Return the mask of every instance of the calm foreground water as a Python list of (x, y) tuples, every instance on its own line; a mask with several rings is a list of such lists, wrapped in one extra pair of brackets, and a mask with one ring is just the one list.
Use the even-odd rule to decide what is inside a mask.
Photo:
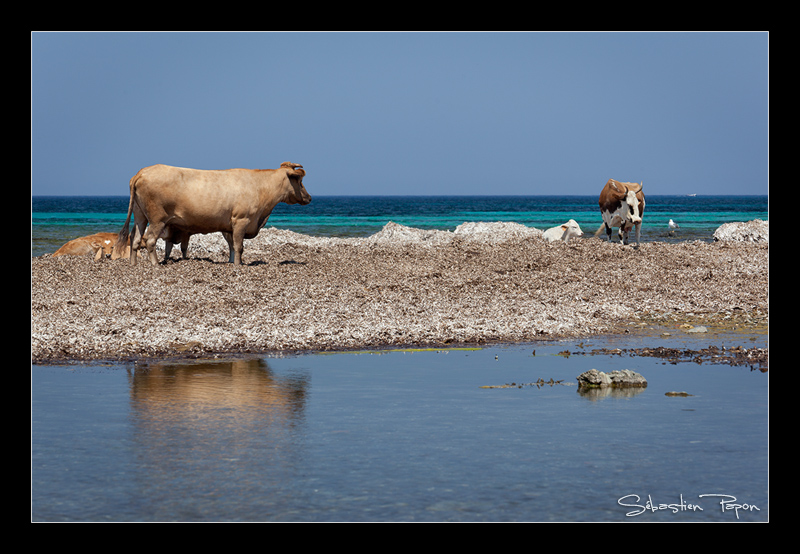
[[(645, 344), (693, 348), (726, 344), (719, 337), (694, 339), (695, 343), (628, 337), (624, 342), (605, 339), (446, 351), (320, 354), (169, 363), (32, 367), (32, 521), (502, 521), (727, 522), (768, 521), (768, 374), (745, 367), (689, 363), (670, 364), (655, 358), (574, 354), (604, 347), (636, 348)], [(633, 369), (649, 380), (647, 389), (586, 396), (575, 387), (577, 374), (589, 369)], [(755, 340), (737, 338), (729, 345), (766, 346), (766, 336)], [(540, 379), (564, 382), (538, 387), (530, 384)], [(691, 397), (666, 397), (668, 391), (687, 391)], [(522, 388), (482, 387), (518, 383)]]

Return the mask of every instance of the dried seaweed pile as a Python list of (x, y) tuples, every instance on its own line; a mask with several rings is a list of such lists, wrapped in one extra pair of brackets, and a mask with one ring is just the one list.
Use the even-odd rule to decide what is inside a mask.
[(421, 231), (388, 225), (383, 232), (365, 239), (323, 239), (268, 228), (245, 246), (244, 266), (229, 265), (222, 238), (193, 237), (188, 259), (154, 267), (144, 261), (131, 268), (127, 260), (93, 260), (87, 257), (32, 258), (32, 360), (101, 359), (264, 351), (345, 349), (396, 345), (433, 345), (525, 341), (548, 337), (578, 337), (613, 331), (615, 327), (638, 317), (668, 317), (678, 314), (717, 314), (735, 309), (765, 318), (768, 311), (768, 243), (645, 243), (636, 249), (591, 238), (564, 243), (546, 243), (537, 231), (481, 232), (480, 228), (464, 232)]

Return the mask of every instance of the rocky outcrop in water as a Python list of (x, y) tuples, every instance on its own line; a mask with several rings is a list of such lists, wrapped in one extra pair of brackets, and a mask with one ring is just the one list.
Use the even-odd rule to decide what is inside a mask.
[(577, 379), (579, 388), (629, 387), (639, 387), (643, 388), (647, 386), (647, 381), (642, 375), (629, 369), (619, 370), (615, 370), (608, 373), (602, 372), (595, 369), (591, 369), (579, 375)]

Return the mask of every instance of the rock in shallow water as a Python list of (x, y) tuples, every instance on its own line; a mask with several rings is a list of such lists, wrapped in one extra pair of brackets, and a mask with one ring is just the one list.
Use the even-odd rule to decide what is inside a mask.
[(621, 370), (615, 370), (609, 373), (602, 372), (595, 369), (591, 369), (579, 375), (577, 379), (579, 388), (610, 387), (647, 387), (647, 380), (640, 374), (629, 369)]

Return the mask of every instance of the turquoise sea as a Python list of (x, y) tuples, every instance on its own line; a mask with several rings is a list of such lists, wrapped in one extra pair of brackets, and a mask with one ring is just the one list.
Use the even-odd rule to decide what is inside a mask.
[[(492, 222), (499, 221), (514, 222), (544, 230), (574, 218), (587, 236), (592, 236), (602, 223), (596, 196), (315, 196), (308, 206), (278, 204), (266, 225), (314, 236), (368, 236), (379, 231), (389, 222), (422, 229), (454, 230), (461, 223), (479, 221)], [(713, 240), (713, 233), (722, 223), (768, 218), (768, 196), (680, 196), (652, 195), (647, 197), (646, 211), (642, 231), (642, 242), (655, 241)], [(117, 232), (125, 222), (129, 197), (67, 196), (33, 196), (32, 201), (32, 257), (53, 252), (68, 240), (98, 232)], [(668, 225), (670, 218), (678, 223), (681, 228), (671, 235)]]

